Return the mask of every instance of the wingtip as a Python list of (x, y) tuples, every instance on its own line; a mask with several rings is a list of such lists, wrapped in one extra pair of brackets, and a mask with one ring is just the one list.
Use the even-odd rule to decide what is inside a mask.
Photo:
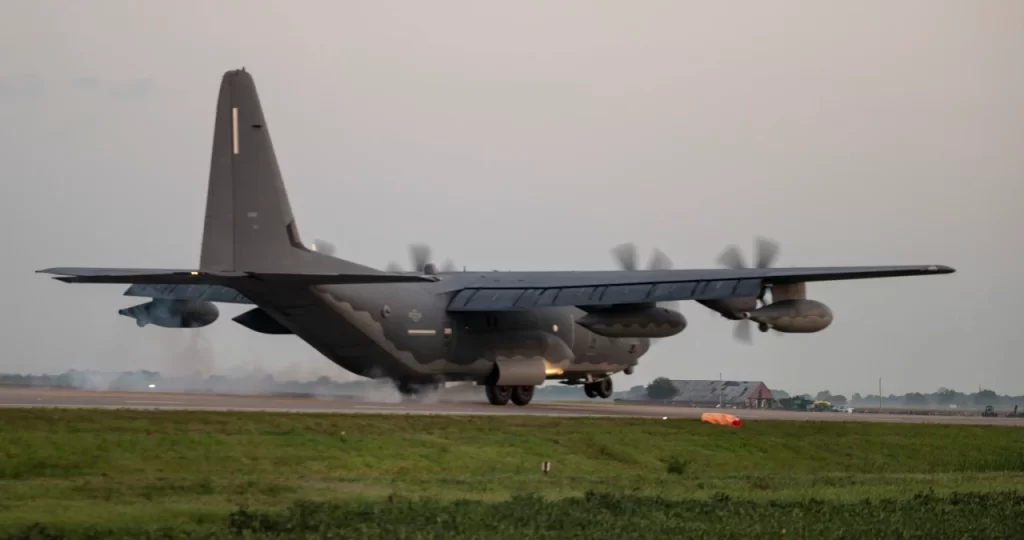
[(949, 274), (954, 273), (957, 271), (952, 267), (944, 265), (933, 265), (928, 267), (928, 271), (933, 273), (944, 274)]

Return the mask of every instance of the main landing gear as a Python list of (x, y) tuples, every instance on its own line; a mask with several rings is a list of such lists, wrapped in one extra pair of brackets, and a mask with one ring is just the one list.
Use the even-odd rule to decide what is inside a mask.
[(597, 381), (584, 384), (584, 391), (588, 398), (592, 398), (599, 397), (603, 399), (607, 399), (612, 396), (613, 390), (612, 378), (608, 377)]
[(498, 406), (504, 406), (511, 400), (516, 406), (524, 406), (530, 403), (534, 394), (535, 386), (508, 386), (486, 385), (486, 394), (490, 404)]

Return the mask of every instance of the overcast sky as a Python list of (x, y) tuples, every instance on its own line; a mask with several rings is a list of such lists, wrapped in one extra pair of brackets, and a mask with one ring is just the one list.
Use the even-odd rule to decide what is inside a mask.
[(757, 379), (793, 392), (875, 392), (881, 376), (884, 394), (952, 388), (1024, 394), (1020, 234), (1024, 233), (1024, 4), (1017, 0), (789, 1), (735, 3), (666, 1), (370, 2), (255, 1), (178, 2), (7, 0), (0, 24), (0, 163), (5, 168), (0, 223), (6, 253), (0, 272), (5, 284), (0, 372), (59, 372), (69, 368), (182, 370), (195, 363), (222, 372), (261, 369), (293, 374), (341, 376), (342, 371), (295, 337), (260, 336), (229, 320), (243, 309), (223, 305), (221, 320), (200, 332), (210, 354), (200, 361), (186, 358), (189, 332), (138, 327), (115, 311), (134, 303), (118, 285), (64, 285), (32, 271), (51, 266), (194, 267), (198, 262), (217, 89), (223, 71), (244, 66), (256, 79), (302, 236), (331, 240), (342, 257), (382, 268), (391, 259), (408, 266), (407, 243), (429, 242), (437, 257), (476, 269), (614, 269), (608, 249), (624, 241), (637, 241), (645, 261), (651, 247), (661, 247), (679, 267), (707, 268), (730, 242), (750, 252), (755, 234), (781, 242), (780, 265), (949, 264), (959, 271), (949, 276), (812, 284), (808, 294), (834, 308), (834, 326), (816, 335), (756, 334), (753, 348), (731, 341), (732, 324), (694, 303), (683, 305), (691, 326), (681, 335), (658, 343), (633, 376), (616, 377), (619, 389), (656, 377)]

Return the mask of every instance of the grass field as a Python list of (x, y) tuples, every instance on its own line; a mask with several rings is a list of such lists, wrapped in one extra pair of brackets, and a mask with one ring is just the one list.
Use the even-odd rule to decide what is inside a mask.
[[(333, 527), (336, 538), (502, 538), (497, 532), (479, 532), (490, 523), (507, 523), (510, 536), (573, 538), (579, 526), (630, 539), (630, 531), (688, 532), (691, 538), (715, 530), (715, 537), (749, 536), (753, 520), (763, 533), (831, 537), (829, 530), (856, 531), (879, 539), (902, 527), (935, 528), (937, 536), (998, 533), (1005, 526), (1024, 527), (1024, 496), (1011, 493), (1024, 487), (1024, 428), (842, 422), (748, 422), (739, 430), (684, 420), (530, 417), (479, 417), (57, 410), (0, 410), (0, 531), (26, 538), (56, 538), (28, 528), (36, 523), (86, 536), (90, 526), (123, 531), (168, 529), (182, 533), (247, 536), (305, 534)], [(545, 459), (553, 464), (549, 475), (540, 473)], [(117, 536), (107, 530), (96, 537)], [(407, 534), (412, 525), (420, 536)]]

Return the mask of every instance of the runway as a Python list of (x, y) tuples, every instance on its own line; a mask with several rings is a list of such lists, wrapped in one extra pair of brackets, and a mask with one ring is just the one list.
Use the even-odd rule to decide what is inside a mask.
[[(219, 394), (164, 392), (136, 392), (19, 388), (0, 388), (0, 408), (23, 408), (46, 407), (103, 409), (137, 409), (219, 411), (259, 411), (305, 413), (433, 414), (452, 415), (506, 415), (656, 418), (698, 418), (701, 413), (716, 410), (664, 406), (624, 405), (605, 402), (584, 403), (537, 402), (524, 407), (496, 407), (481, 401), (442, 401), (434, 403), (378, 403), (348, 399), (285, 398), (264, 396), (223, 396)], [(744, 420), (861, 421), (870, 422), (977, 424), (1024, 426), (1024, 418), (965, 416), (929, 416), (925, 415), (817, 413), (771, 410), (742, 409), (729, 411)]]
[[(717, 410), (668, 406), (627, 405), (604, 402), (586, 403), (536, 402), (524, 407), (510, 405), (503, 407), (492, 406), (483, 401), (443, 401), (431, 403), (392, 403), (361, 401), (356, 399), (279, 397), (145, 392), (109, 392), (20, 388), (0, 388), (0, 408), (22, 408), (45, 407), (75, 408), (283, 412), (304, 413), (433, 414), (448, 415), (521, 415), (654, 418), (697, 418), (704, 412)], [(819, 413), (773, 410), (740, 409), (728, 411), (745, 420), (858, 421), (904, 423), (972, 424), (1024, 426), (1024, 418), (965, 416), (943, 416), (855, 413)]]

